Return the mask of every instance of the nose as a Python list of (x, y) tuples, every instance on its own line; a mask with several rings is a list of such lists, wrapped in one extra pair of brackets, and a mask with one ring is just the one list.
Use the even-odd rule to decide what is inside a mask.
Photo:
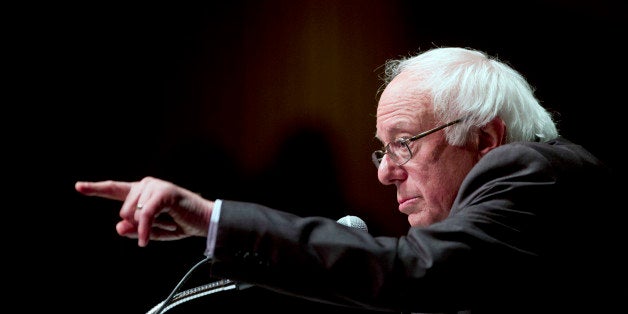
[(393, 162), (389, 159), (388, 154), (385, 154), (381, 161), (380, 165), (378, 169), (378, 180), (384, 185), (389, 185), (393, 184), (398, 181), (404, 181), (407, 177), (407, 172), (400, 166)]

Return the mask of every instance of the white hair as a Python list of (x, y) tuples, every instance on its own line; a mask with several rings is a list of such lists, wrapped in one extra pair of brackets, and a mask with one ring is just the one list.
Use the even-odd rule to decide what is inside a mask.
[(548, 140), (558, 136), (557, 128), (549, 112), (541, 105), (534, 95), (533, 89), (522, 75), (508, 65), (480, 51), (464, 48), (449, 47), (445, 48), (435, 48), (411, 57), (386, 61), (384, 82), (387, 86), (401, 71), (419, 78), (416, 90), (431, 95), (435, 117), (444, 123), (464, 117), (463, 121), (445, 130), (448, 142), (453, 145), (464, 145), (472, 128), (481, 128), (496, 117), (501, 117), (507, 128), (506, 142)]

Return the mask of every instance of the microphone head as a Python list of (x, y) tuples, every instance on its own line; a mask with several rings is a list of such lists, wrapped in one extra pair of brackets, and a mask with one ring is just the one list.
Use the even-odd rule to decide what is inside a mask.
[(366, 223), (360, 218), (356, 216), (348, 215), (337, 220), (337, 222), (343, 225), (353, 228), (359, 229), (368, 232), (368, 229)]

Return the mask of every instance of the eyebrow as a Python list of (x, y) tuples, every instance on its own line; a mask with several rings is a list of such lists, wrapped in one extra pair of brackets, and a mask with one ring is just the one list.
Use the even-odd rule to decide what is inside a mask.
[[(392, 127), (387, 130), (387, 134), (391, 134), (408, 133), (410, 137), (414, 135), (414, 133), (410, 131), (408, 131), (408, 128), (411, 123), (405, 122), (401, 123), (397, 123)], [(383, 143), (385, 143), (384, 141), (377, 136), (377, 132), (376, 130), (374, 138), (379, 141)], [(401, 137), (398, 136), (396, 134), (392, 140), (395, 140)]]

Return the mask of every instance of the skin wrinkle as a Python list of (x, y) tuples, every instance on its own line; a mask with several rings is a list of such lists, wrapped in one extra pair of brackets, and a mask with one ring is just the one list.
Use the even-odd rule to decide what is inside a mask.
[[(445, 133), (443, 129), (409, 144), (414, 156), (401, 167), (385, 156), (378, 171), (378, 178), (383, 185), (396, 185), (399, 211), (407, 215), (410, 226), (426, 226), (446, 218), (457, 193), (457, 188), (466, 174), (480, 158), (478, 143), (474, 141), (463, 147), (447, 145)], [(409, 137), (436, 126), (441, 123), (435, 118), (430, 97), (421, 90), (412, 87), (420, 83), (416, 78), (401, 72), (388, 86), (381, 96), (377, 111), (377, 135), (385, 144), (400, 137)], [(449, 167), (452, 163), (460, 167)], [(408, 93), (409, 89), (415, 93)]]

